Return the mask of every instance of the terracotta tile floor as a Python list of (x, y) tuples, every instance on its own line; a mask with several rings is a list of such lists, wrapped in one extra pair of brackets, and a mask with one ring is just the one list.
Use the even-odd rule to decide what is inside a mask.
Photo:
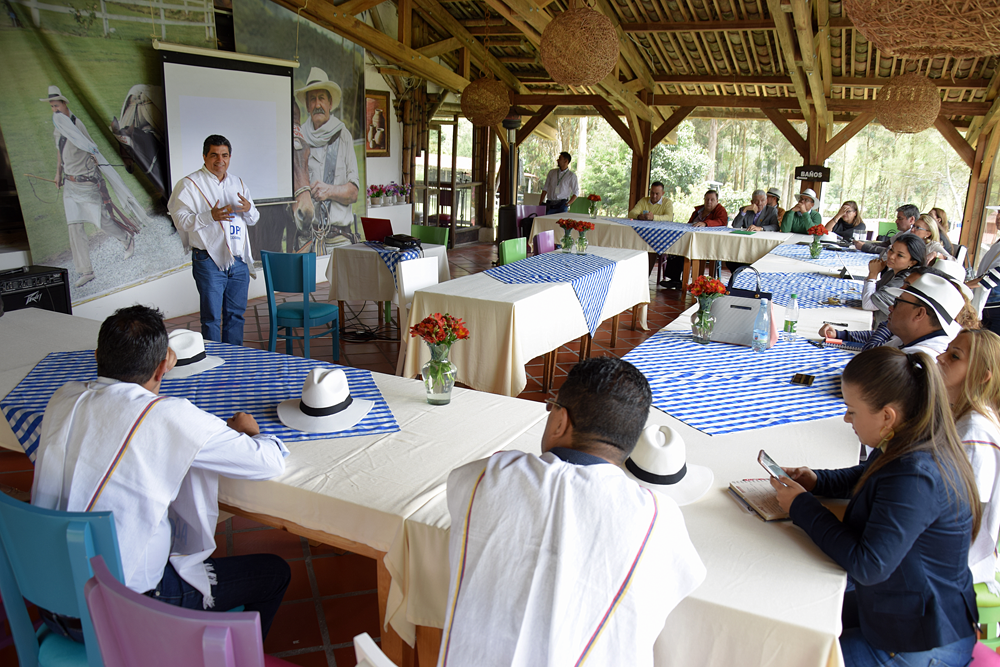
[[(291, 565), (292, 581), (263, 649), (296, 665), (355, 666), (352, 637), (362, 631), (379, 638), (375, 561), (321, 545), (312, 547), (305, 539), (236, 516), (218, 524), (216, 556), (266, 552), (282, 555)], [(397, 327), (380, 325), (375, 303), (347, 302), (347, 329), (356, 334), (341, 336), (339, 363), (393, 375), (399, 348)], [(591, 356), (623, 356), (694, 303), (678, 291), (655, 288), (655, 271), (650, 278), (651, 301), (648, 316), (649, 332), (631, 331), (630, 315), (623, 315), (617, 345), (610, 347), (610, 321), (604, 323), (594, 338)], [(540, 402), (555, 394), (579, 356), (576, 341), (559, 349), (553, 391), (542, 390), (542, 357), (527, 363), (528, 385), (519, 397)], [(476, 244), (455, 249), (448, 254), (453, 279), (487, 269), (496, 258), (493, 244)], [(26, 455), (0, 451), (0, 484), (29, 492), (33, 471)], [(245, 344), (266, 348), (268, 325), (266, 298), (251, 300), (246, 315)], [(310, 357), (333, 361), (331, 338), (327, 337), (312, 340)], [(198, 313), (168, 319), (168, 329), (200, 328)], [(15, 664), (13, 646), (4, 647), (0, 628), (0, 664)], [(321, 302), (327, 300), (328, 284), (319, 285), (314, 297)], [(303, 355), (297, 342), (293, 353)], [(285, 351), (280, 340), (278, 350)]]

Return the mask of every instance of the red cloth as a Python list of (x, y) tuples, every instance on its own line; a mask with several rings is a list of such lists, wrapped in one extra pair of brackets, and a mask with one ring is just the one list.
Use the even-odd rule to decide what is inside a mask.
[[(720, 226), (726, 226), (728, 223), (728, 215), (724, 206), (720, 203), (713, 209), (704, 221), (706, 225), (711, 227)], [(689, 220), (689, 224), (696, 222), (700, 213), (704, 207), (704, 205), (695, 208)]]

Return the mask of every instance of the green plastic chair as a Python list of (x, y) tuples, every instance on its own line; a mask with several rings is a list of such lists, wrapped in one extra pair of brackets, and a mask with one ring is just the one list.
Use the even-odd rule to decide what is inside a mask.
[(419, 239), (423, 242), (440, 245), (447, 246), (450, 229), (446, 227), (442, 227), (411, 224), (411, 236)]
[(523, 236), (518, 238), (510, 239), (501, 243), (499, 251), (499, 265), (504, 265), (509, 264), (527, 257), (526, 240)]
[(589, 213), (590, 200), (584, 197), (579, 197), (569, 206), (569, 212), (576, 213), (582, 213), (584, 214)]
[(877, 235), (880, 236), (892, 236), (898, 231), (898, 227), (896, 226), (895, 219), (880, 222)]
[[(979, 616), (979, 623), (983, 630), (980, 641), (992, 650), (996, 650), (1000, 645), (1000, 635), (998, 635), (998, 627), (1000, 627), (1000, 597), (991, 594), (984, 583), (977, 583), (974, 587), (976, 595), (976, 600)], [(1000, 583), (1000, 574), (996, 578)]]

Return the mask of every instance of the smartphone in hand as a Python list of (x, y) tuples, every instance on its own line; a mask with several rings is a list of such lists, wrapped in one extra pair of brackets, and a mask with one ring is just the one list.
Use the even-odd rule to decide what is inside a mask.
[(758, 461), (762, 467), (766, 469), (772, 477), (782, 481), (782, 478), (791, 479), (773, 459), (762, 449), (761, 449), (758, 456)]

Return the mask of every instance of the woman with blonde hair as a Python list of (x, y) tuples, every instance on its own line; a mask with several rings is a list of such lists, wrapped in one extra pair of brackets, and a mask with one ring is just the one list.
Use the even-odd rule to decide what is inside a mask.
[(950, 227), (947, 214), (943, 209), (935, 207), (929, 211), (929, 215), (935, 220), (939, 231), (939, 240), (950, 255), (955, 255), (954, 247), (949, 237)]
[(994, 594), (1000, 594), (1000, 588), (995, 580), (997, 559), (996, 548), (1000, 530), (1000, 336), (986, 329), (966, 329), (959, 333), (937, 360), (949, 398), (958, 433), (975, 474), (980, 501), (983, 505), (983, 520), (982, 529), (970, 549), (969, 561), (974, 583), (985, 583)]
[(929, 214), (922, 214), (913, 224), (910, 231), (925, 241), (927, 247), (925, 255), (927, 263), (938, 257), (950, 260), (954, 258), (947, 251), (941, 243), (937, 223)]
[[(852, 425), (862, 444), (875, 448), (864, 463), (846, 469), (814, 471), (806, 467), (784, 469), (789, 478), (771, 479), (779, 504), (824, 553), (845, 569), (856, 589), (844, 595), (840, 644), (847, 667), (886, 665), (936, 665), (962, 667), (969, 664), (976, 637), (974, 626), (978, 617), (972, 577), (968, 564), (970, 544), (978, 532), (982, 513), (973, 472), (958, 437), (941, 374), (932, 358), (922, 352), (908, 353), (887, 346), (861, 352), (846, 365), (842, 377), (842, 391), (847, 408), (844, 420)], [(816, 496), (850, 498), (842, 521), (820, 503)]]

